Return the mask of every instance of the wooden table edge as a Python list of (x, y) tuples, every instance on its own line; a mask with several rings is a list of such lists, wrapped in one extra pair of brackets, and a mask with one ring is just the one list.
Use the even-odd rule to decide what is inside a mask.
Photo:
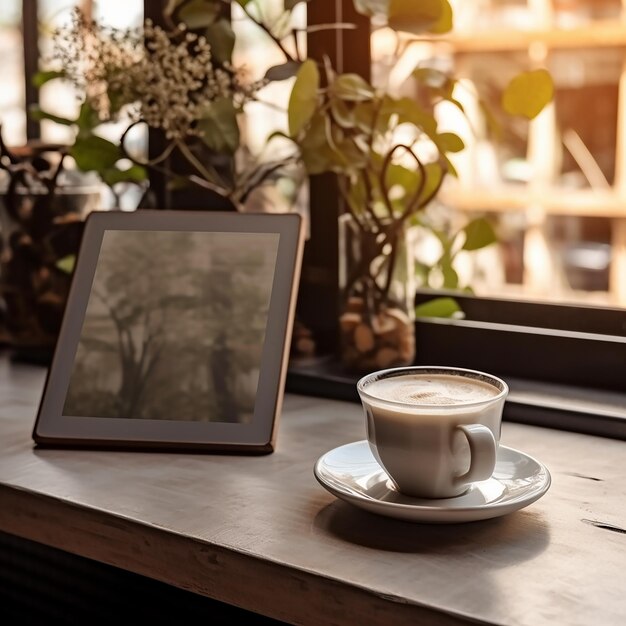
[(437, 626), (477, 623), (475, 618), (447, 612), (441, 608), (409, 603), (400, 598), (372, 591), (312, 572), (264, 560), (256, 555), (209, 543), (125, 517), (63, 501), (48, 495), (0, 484), (0, 530), (7, 533), (135, 573), (269, 617), (295, 624), (334, 624), (338, 625), (373, 624), (415, 625), (421, 623)]

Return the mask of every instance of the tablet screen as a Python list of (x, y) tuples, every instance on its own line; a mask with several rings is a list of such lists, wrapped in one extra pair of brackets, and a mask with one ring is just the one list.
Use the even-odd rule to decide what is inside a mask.
[(280, 236), (275, 233), (208, 232), (105, 230), (72, 368), (63, 410), (63, 416), (210, 422), (250, 423), (253, 417)]

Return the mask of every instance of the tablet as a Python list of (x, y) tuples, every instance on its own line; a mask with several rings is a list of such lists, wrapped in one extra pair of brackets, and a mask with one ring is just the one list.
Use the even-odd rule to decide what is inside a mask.
[(284, 386), (303, 244), (301, 217), (296, 214), (251, 214), (202, 211), (141, 211), (133, 212), (95, 212), (87, 220), (62, 325), (32, 436), (39, 446), (197, 450), (265, 453), (273, 451)]

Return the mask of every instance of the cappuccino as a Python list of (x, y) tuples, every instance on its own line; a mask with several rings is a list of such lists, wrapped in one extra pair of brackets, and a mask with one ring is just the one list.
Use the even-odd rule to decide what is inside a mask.
[(365, 413), (367, 436), (372, 453), (400, 492), (413, 497), (444, 498), (460, 495), (474, 482), (490, 478), (495, 465), (503, 406), (508, 389), (505, 382), (493, 376), (477, 371), (446, 367), (423, 367), (416, 366), (375, 372), (361, 379), (357, 385)]
[(446, 374), (411, 374), (376, 380), (367, 386), (367, 393), (372, 396), (383, 400), (414, 405), (459, 405), (487, 401), (499, 394), (501, 390), (491, 384), (484, 382), (479, 379)]

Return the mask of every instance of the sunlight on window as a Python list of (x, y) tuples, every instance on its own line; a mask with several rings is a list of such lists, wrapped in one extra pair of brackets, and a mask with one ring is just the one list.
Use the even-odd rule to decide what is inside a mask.
[[(375, 30), (372, 37), (373, 79), (407, 97), (421, 97), (411, 72), (417, 67), (435, 68), (461, 78), (452, 91), (456, 104), (444, 101), (435, 107), (441, 130), (455, 133), (463, 139), (466, 150), (450, 156), (459, 178), (449, 180), (440, 198), (440, 212), (449, 211), (449, 223), (457, 226), (477, 214), (489, 215), (497, 229), (500, 242), (471, 255), (458, 254), (456, 272), (466, 277), (479, 295), (496, 295), (620, 306), (626, 305), (626, 107), (626, 64), (623, 47), (626, 42), (626, 25), (621, 19), (623, 3), (619, 0), (607, 0), (552, 3), (548, 0), (479, 0), (472, 2), (453, 0), (456, 27), (448, 36), (409, 44), (397, 58), (397, 39), (390, 29)], [(533, 122), (503, 117), (499, 97), (509, 80), (520, 71), (545, 66), (553, 76), (556, 90), (554, 101)], [(496, 117), (503, 131), (494, 135), (492, 115)], [(479, 99), (477, 93), (487, 94), (486, 102)]]
[[(267, 142), (268, 136), (277, 131), (287, 132), (287, 115), (286, 108), (293, 84), (294, 78), (272, 82), (260, 91), (258, 101), (246, 104), (245, 126), (242, 130), (242, 137), (253, 158), (259, 158), (265, 161), (279, 158), (293, 152), (293, 145), (280, 137)], [(237, 38), (233, 56), (234, 66), (244, 66), (250, 80), (262, 79), (268, 67), (285, 63), (285, 57), (275, 44), (258, 27), (245, 17), (241, 8), (232, 4), (232, 25)], [(293, 170), (290, 175), (278, 178), (275, 184), (256, 191), (253, 195), (264, 195), (258, 201), (274, 207), (276, 211), (284, 211), (294, 206), (303, 213), (308, 202), (307, 187), (302, 179), (293, 180), (299, 173)], [(278, 35), (284, 25), (279, 24), (281, 14), (285, 17), (284, 0), (268, 0), (256, 5), (263, 12), (262, 16), (272, 27)], [(292, 18), (295, 25), (300, 28), (306, 28), (306, 7), (304, 3), (295, 7)], [(299, 49), (304, 53), (306, 49), (306, 37), (303, 31), (298, 38)], [(293, 41), (286, 41), (287, 49), (293, 54)]]
[(23, 79), (24, 67), (21, 28), (21, 2), (17, 0), (3, 0), (0, 4), (0, 73), (2, 77), (3, 86), (0, 90), (0, 122), (2, 126), (3, 137), (8, 145), (19, 145), (24, 143), (26, 136), (25, 96)]

